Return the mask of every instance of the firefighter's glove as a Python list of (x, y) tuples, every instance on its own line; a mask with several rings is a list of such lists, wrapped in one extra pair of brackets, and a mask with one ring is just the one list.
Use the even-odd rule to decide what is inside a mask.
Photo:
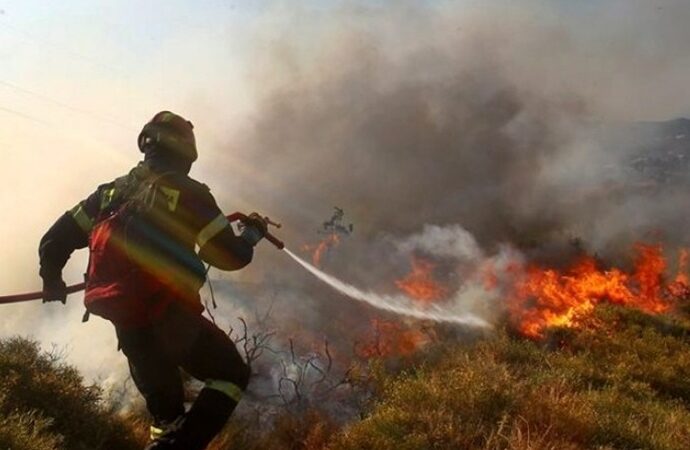
[(251, 245), (254, 246), (266, 235), (268, 226), (267, 221), (257, 213), (251, 213), (243, 223), (244, 227), (240, 236)]
[(65, 283), (61, 277), (52, 278), (44, 279), (43, 284), (43, 303), (57, 301), (59, 301), (64, 304), (66, 303), (67, 293), (67, 287)]

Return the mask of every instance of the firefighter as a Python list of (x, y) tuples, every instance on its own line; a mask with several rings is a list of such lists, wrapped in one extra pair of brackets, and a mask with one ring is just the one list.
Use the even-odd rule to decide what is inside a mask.
[[(74, 249), (89, 247), (90, 255), (85, 296), (86, 314), (96, 314), (111, 321), (114, 325), (120, 348), (127, 358), (132, 378), (145, 401), (153, 420), (149, 450), (175, 449), (192, 450), (205, 448), (230, 417), (249, 381), (250, 371), (228, 336), (203, 316), (199, 292), (207, 276), (203, 261), (223, 270), (239, 270), (251, 262), (254, 246), (265, 236), (267, 224), (258, 214), (250, 215), (240, 235), (236, 235), (206, 186), (187, 176), (198, 154), (192, 124), (178, 115), (164, 111), (155, 115), (139, 134), (138, 145), (145, 158), (126, 175), (99, 187), (88, 197), (58, 219), (41, 240), (39, 250), (44, 302), (66, 300), (66, 289), (61, 272)], [(180, 368), (206, 384), (189, 410), (185, 413)]]

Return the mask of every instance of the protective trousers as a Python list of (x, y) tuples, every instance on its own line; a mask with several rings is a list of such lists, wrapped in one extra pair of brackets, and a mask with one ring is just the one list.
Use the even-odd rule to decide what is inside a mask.
[[(202, 450), (223, 427), (232, 413), (249, 381), (250, 370), (239, 354), (232, 340), (221, 330), (203, 316), (187, 311), (176, 305), (171, 305), (162, 318), (153, 325), (132, 329), (116, 328), (120, 346), (128, 361), (133, 380), (146, 401), (147, 407), (154, 420), (154, 428), (165, 432), (150, 445), (149, 449), (167, 449)], [(184, 390), (179, 368), (183, 369), (191, 376), (206, 383), (187, 414), (184, 409)]]

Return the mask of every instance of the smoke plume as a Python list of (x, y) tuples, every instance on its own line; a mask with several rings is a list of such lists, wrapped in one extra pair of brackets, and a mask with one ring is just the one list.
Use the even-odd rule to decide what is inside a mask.
[[(355, 232), (324, 257), (324, 270), (367, 290), (398, 295), (393, 281), (409, 271), (409, 257), (419, 253), (433, 258), (458, 293), (450, 300), (459, 313), (474, 314), (491, 323), (500, 308), (500, 298), (488, 298), (475, 276), (485, 263), (503, 264), (514, 258), (564, 263), (583, 247), (609, 260), (623, 259), (632, 241), (660, 236), (676, 245), (687, 244), (690, 210), (683, 208), (688, 186), (651, 185), (629, 166), (644, 142), (654, 142), (658, 127), (630, 130), (628, 123), (674, 118), (690, 112), (684, 93), (689, 79), (690, 6), (684, 1), (611, 0), (584, 5), (568, 2), (465, 1), (455, 2), (340, 3), (326, 7), (307, 2), (276, 3), (242, 29), (244, 46), (209, 35), (189, 33), (173, 44), (161, 43), (160, 55), (147, 55), (124, 85), (133, 87), (126, 97), (104, 76), (95, 78), (87, 96), (91, 105), (116, 105), (127, 126), (93, 136), (94, 123), (84, 118), (65, 127), (55, 122), (37, 138), (28, 124), (24, 141), (9, 133), (7, 138), (24, 150), (3, 173), (5, 192), (21, 192), (3, 198), (3, 209), (27, 214), (1, 225), (6, 238), (3, 249), (16, 269), (2, 275), (6, 289), (35, 289), (35, 244), (54, 218), (101, 183), (117, 177), (137, 160), (134, 140), (140, 125), (160, 109), (172, 109), (195, 122), (201, 157), (191, 174), (209, 185), (223, 209), (263, 212), (286, 225), (279, 232), (292, 250), (320, 239), (317, 230), (337, 204), (355, 225)], [(213, 271), (220, 308), (214, 313), (226, 329), (239, 314), (257, 324), (266, 310), (282, 336), (303, 334), (331, 339), (343, 351), (369, 327), (369, 320), (379, 314), (365, 305), (347, 302), (311, 277), (285, 255), (261, 243), (253, 264), (240, 274), (226, 275)], [(71, 359), (91, 375), (126, 371), (109, 326), (96, 318), (86, 325), (79, 324), (81, 309), (74, 301), (67, 314), (22, 305), (5, 309), (2, 334), (31, 331), (43, 341), (68, 343), (78, 350)], [(50, 149), (52, 134), (66, 134), (61, 154), (43, 150), (36, 156), (25, 156), (38, 145)], [(81, 277), (83, 256), (67, 268), (68, 281)], [(219, 67), (214, 62), (231, 50), (238, 59)], [(226, 76), (200, 77), (207, 66)], [(96, 353), (113, 357), (94, 356), (93, 335), (102, 341)], [(93, 152), (98, 143), (118, 151)], [(179, 65), (181, 52), (195, 61)], [(47, 193), (38, 194), (34, 187), (36, 178)], [(168, 54), (175, 54), (174, 64), (164, 65)], [(164, 84), (165, 102), (156, 94)], [(55, 323), (68, 324), (57, 332)]]

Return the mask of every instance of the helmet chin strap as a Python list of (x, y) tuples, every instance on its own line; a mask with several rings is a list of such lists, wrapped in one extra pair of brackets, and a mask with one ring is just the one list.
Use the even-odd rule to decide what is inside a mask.
[(150, 146), (145, 147), (144, 160), (150, 164), (152, 169), (159, 171), (174, 171), (174, 172), (187, 174), (190, 172), (193, 162), (189, 160), (179, 157), (173, 155), (164, 150), (161, 150), (155, 147), (155, 143)]

